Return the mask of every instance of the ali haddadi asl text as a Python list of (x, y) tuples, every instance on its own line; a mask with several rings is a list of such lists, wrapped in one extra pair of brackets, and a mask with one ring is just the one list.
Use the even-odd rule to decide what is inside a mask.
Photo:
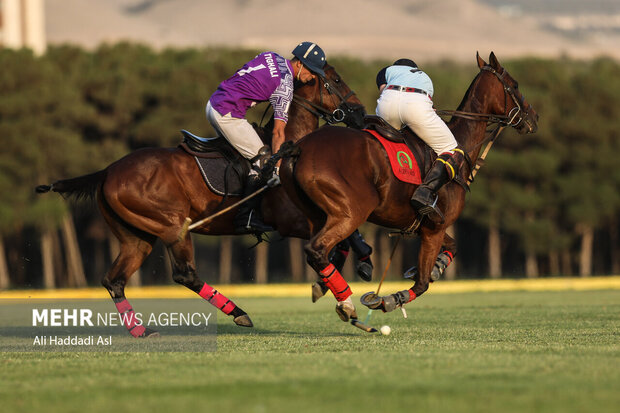
[(61, 336), (51, 335), (49, 336), (36, 336), (33, 342), (33, 346), (108, 346), (112, 345), (112, 336), (98, 336), (96, 339), (95, 336), (80, 337), (76, 336)]

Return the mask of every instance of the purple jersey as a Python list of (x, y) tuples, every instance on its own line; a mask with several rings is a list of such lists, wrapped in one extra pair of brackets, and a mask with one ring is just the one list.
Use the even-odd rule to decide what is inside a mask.
[(220, 84), (210, 99), (212, 107), (223, 116), (229, 113), (236, 118), (245, 118), (247, 110), (258, 102), (270, 101), (274, 109), (274, 118), (287, 122), (288, 118), (288, 110), (293, 97), (293, 68), (288, 60), (273, 52), (266, 52), (260, 54), (246, 64), (231, 77)]

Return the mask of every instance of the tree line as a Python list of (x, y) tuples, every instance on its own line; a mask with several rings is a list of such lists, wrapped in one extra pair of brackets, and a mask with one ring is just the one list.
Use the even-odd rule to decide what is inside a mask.
[[(204, 105), (219, 83), (256, 54), (256, 50), (218, 49), (166, 49), (158, 52), (142, 44), (118, 43), (89, 51), (73, 46), (53, 46), (42, 57), (25, 50), (0, 49), (0, 133), (2, 148), (0, 155), (0, 287), (52, 287), (96, 285), (112, 261), (118, 246), (95, 207), (86, 203), (70, 204), (57, 195), (36, 196), (33, 189), (36, 185), (96, 171), (129, 152), (145, 146), (175, 147), (180, 141), (178, 130), (184, 128), (206, 137), (214, 134), (204, 115)], [(448, 277), (486, 277), (611, 274), (620, 272), (620, 196), (619, 139), (620, 63), (605, 57), (589, 61), (524, 58), (501, 62), (520, 84), (520, 90), (540, 115), (539, 133), (524, 136), (507, 129), (493, 147), (468, 196), (465, 212), (452, 229), (461, 247)], [(316, 277), (305, 263), (301, 241), (274, 239), (253, 249), (252, 237), (195, 237), (198, 272), (219, 282), (300, 281)], [(434, 102), (437, 109), (455, 109), (477, 72), (473, 51), (471, 65), (448, 62), (420, 65), (435, 82)], [(378, 93), (374, 81), (376, 72), (391, 61), (366, 61), (327, 55), (332, 64), (365, 105), (368, 112), (373, 114)], [(169, 259), (160, 244), (135, 278), (136, 283), (169, 283)], [(376, 274), (380, 275), (392, 249), (388, 231), (366, 223), (361, 229), (375, 250)], [(396, 252), (389, 277), (398, 279), (403, 270), (416, 263), (417, 240), (404, 241)], [(264, 104), (250, 113), (250, 120), (260, 122)], [(345, 276), (353, 277), (353, 266), (348, 263)]]

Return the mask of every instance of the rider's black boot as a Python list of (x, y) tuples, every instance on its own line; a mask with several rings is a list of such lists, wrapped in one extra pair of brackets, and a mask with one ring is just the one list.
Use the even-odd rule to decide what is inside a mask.
[(443, 222), (443, 215), (437, 204), (438, 197), (437, 192), (447, 183), (455, 177), (463, 160), (463, 156), (462, 151), (458, 150), (453, 153), (445, 153), (438, 156), (433, 165), (425, 177), (423, 182), (415, 191), (410, 201), (417, 213), (421, 215), (433, 215), (436, 221), (439, 216), (439, 222)]

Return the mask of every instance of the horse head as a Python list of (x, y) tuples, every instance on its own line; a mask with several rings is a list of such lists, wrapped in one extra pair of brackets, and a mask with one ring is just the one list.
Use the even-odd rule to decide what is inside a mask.
[(306, 84), (296, 85), (295, 90), (294, 102), (301, 106), (314, 115), (323, 119), (330, 124), (342, 122), (350, 127), (360, 129), (363, 127), (363, 119), (366, 113), (364, 106), (354, 93), (331, 65), (327, 64), (324, 66), (325, 77), (319, 76), (312, 81)]
[(479, 82), (485, 82), (485, 88), (490, 99), (487, 103), (489, 110), (495, 114), (505, 117), (504, 125), (514, 127), (520, 134), (531, 133), (536, 133), (538, 126), (538, 115), (531, 105), (527, 102), (518, 88), (518, 83), (500, 64), (492, 51), (489, 58), (489, 63), (487, 63), (477, 54), (477, 58), (478, 66), (481, 71)]

